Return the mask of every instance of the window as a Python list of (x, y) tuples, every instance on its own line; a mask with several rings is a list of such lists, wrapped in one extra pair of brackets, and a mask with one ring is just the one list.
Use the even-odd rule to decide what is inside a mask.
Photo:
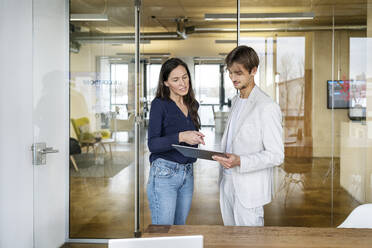
[(117, 118), (121, 119), (126, 119), (128, 115), (128, 111), (127, 107), (128, 101), (128, 64), (111, 64), (110, 67), (111, 68), (110, 73), (111, 77), (110, 92), (110, 111), (115, 112), (119, 112)]
[(201, 119), (201, 124), (204, 126), (213, 126), (214, 122), (213, 107), (219, 105), (219, 101), (220, 75), (220, 64), (196, 64), (195, 67), (195, 78), (194, 89), (196, 97), (200, 104), (199, 111), (199, 115)]
[(147, 64), (146, 66), (147, 68), (146, 73), (147, 73), (146, 77), (147, 81), (147, 99), (150, 103), (155, 97), (158, 84), (159, 77), (161, 68), (161, 64)]

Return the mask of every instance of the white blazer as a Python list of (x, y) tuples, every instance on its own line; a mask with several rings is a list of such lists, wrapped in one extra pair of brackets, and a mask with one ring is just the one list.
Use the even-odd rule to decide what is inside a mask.
[[(252, 90), (248, 98), (247, 104), (243, 106), (237, 120), (232, 139), (232, 153), (240, 156), (241, 164), (230, 169), (232, 173), (234, 187), (238, 198), (245, 208), (252, 208), (265, 205), (271, 201), (273, 192), (273, 167), (281, 164), (284, 159), (284, 149), (282, 133), (282, 117), (280, 107), (256, 85)], [(232, 100), (232, 106), (225, 130), (221, 141), (222, 151), (226, 152), (227, 138), (228, 130), (231, 123), (231, 114), (234, 110), (236, 101), (239, 96), (237, 95)], [(220, 174), (220, 180), (223, 175), (223, 170), (221, 165)]]

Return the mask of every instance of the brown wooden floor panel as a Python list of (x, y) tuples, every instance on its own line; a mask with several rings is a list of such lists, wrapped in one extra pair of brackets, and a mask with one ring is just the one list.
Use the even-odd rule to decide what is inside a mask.
[[(330, 158), (286, 158), (285, 163), (275, 170), (274, 176), (275, 180), (275, 196), (272, 202), (265, 206), (265, 226), (272, 226), (334, 227), (340, 224), (352, 210), (359, 205), (345, 190), (340, 187), (339, 178), (339, 160), (335, 158), (333, 184), (331, 172)], [(113, 177), (71, 177), (70, 206), (70, 238), (117, 238), (132, 237), (134, 228), (134, 169), (131, 165), (126, 167)], [(220, 215), (218, 181), (219, 165), (212, 161), (200, 160), (194, 166), (195, 184), (193, 201), (187, 224), (194, 225), (222, 225), (222, 219)], [(146, 194), (143, 191), (142, 205), (143, 213), (142, 218), (143, 228), (151, 224)], [(146, 185), (149, 166), (148, 161), (144, 167), (144, 176), (143, 185)], [(218, 136), (215, 140), (209, 140), (213, 144), (219, 144)], [(145, 154), (146, 160), (149, 154)]]

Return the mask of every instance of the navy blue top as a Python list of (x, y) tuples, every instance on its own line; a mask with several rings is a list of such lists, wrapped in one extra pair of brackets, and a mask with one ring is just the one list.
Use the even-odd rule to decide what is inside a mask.
[[(151, 104), (148, 133), (148, 146), (151, 153), (150, 158), (151, 163), (158, 158), (162, 158), (171, 161), (183, 164), (196, 162), (196, 158), (190, 158), (184, 156), (170, 145), (174, 144), (192, 146), (183, 142), (179, 143), (179, 133), (184, 131), (197, 130), (193, 122), (190, 117), (190, 114), (186, 117), (173, 100), (164, 100), (156, 97)], [(198, 147), (195, 145), (191, 147)]]

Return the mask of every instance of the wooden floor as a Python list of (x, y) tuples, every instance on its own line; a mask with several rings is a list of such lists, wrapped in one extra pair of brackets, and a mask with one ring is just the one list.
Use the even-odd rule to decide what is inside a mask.
[[(293, 226), (316, 227), (334, 227), (340, 224), (351, 211), (359, 204), (344, 190), (339, 185), (339, 159), (334, 160), (333, 178), (330, 158), (314, 158), (310, 159), (292, 158), (286, 158), (284, 164), (276, 169), (274, 174), (275, 186), (275, 195), (272, 203), (265, 206), (265, 226)], [(117, 238), (132, 237), (134, 228), (134, 167), (133, 163), (112, 177), (71, 177), (70, 192), (70, 238)], [(200, 160), (194, 165), (195, 187), (193, 201), (187, 224), (194, 225), (222, 225), (222, 220), (220, 215), (218, 181), (219, 165), (212, 161)], [(142, 193), (142, 226), (146, 227), (150, 224), (150, 216), (146, 195)], [(203, 130), (207, 135), (208, 139), (206, 143), (215, 147), (219, 144), (220, 136), (215, 136), (212, 130)], [(145, 191), (149, 168), (148, 153), (145, 153), (146, 162), (142, 168), (143, 174), (142, 184)], [(105, 246), (86, 246), (79, 244), (70, 244), (65, 247), (107, 247)], [(131, 151), (131, 144), (119, 146), (119, 149)]]

